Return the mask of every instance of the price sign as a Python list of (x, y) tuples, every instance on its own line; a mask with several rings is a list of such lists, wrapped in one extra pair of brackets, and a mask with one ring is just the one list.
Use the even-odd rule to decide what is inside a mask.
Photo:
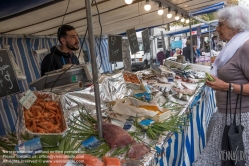
[(131, 52), (133, 54), (134, 54), (139, 51), (139, 47), (137, 38), (135, 28), (130, 29), (126, 30), (130, 46)]
[(4, 97), (8, 95), (19, 93), (20, 91), (19, 85), (13, 68), (8, 51), (7, 49), (1, 49), (0, 52), (0, 98)]
[(144, 53), (148, 53), (150, 50), (150, 45), (149, 34), (149, 30), (147, 29), (142, 32), (142, 37), (143, 43)]
[(108, 39), (109, 55), (109, 62), (119, 62), (123, 61), (122, 54), (122, 36), (114, 35), (108, 35)]

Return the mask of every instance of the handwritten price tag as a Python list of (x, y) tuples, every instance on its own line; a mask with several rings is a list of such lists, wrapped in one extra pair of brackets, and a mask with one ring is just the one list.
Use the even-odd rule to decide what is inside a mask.
[(33, 105), (37, 98), (35, 94), (30, 90), (28, 90), (25, 94), (20, 100), (19, 102), (27, 109), (31, 109), (29, 108)]
[(109, 57), (109, 61), (112, 62), (119, 62), (123, 61), (122, 56), (122, 36), (114, 35), (110, 35), (109, 33), (108, 37), (108, 41)]
[(13, 66), (11, 62), (11, 56), (8, 51), (9, 50), (4, 49), (0, 49), (0, 98), (2, 98), (10, 95), (15, 94), (20, 92), (19, 84), (17, 80)]

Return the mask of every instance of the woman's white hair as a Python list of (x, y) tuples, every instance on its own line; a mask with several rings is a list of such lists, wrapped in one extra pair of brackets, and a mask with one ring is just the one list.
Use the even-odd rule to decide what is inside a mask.
[(249, 7), (243, 6), (228, 6), (230, 7), (226, 7), (218, 11), (217, 16), (218, 18), (221, 22), (226, 21), (226, 22), (230, 28), (237, 29), (241, 31), (248, 31), (249, 29)]

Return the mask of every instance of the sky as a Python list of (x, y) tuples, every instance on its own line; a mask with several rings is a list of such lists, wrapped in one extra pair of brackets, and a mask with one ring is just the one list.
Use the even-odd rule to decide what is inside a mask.
[(249, 0), (239, 0), (239, 5), (245, 5), (249, 6)]

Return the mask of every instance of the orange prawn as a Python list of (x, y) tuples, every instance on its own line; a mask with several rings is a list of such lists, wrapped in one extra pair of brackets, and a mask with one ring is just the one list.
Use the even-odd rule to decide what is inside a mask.
[(39, 127), (37, 127), (37, 132), (42, 133), (46, 133), (44, 129)]
[(36, 119), (44, 118), (43, 117), (43, 116), (40, 111), (36, 111), (35, 113), (36, 115)]
[(29, 118), (33, 118), (33, 113), (32, 115), (31, 111), (28, 110), (24, 112), (26, 112), (26, 116), (27, 114)]
[(25, 125), (27, 129), (33, 132), (44, 133), (57, 133), (61, 132), (65, 128), (62, 124), (63, 115), (61, 112), (58, 101), (49, 101), (51, 100), (49, 96), (50, 95), (47, 95), (36, 93), (37, 99), (28, 111), (24, 107), (24, 111)]
[(48, 118), (53, 118), (54, 116), (54, 114), (48, 112), (44, 112), (43, 115), (43, 117)]
[(29, 120), (30, 118), (27, 112), (28, 111), (24, 111), (24, 116), (26, 120)]
[(45, 104), (45, 108), (48, 108), (46, 109), (56, 111), (58, 109), (51, 104), (49, 103), (51, 102), (46, 102)]
[(46, 130), (51, 132), (53, 130), (54, 126), (52, 123), (48, 122), (42, 122), (38, 124), (41, 128), (45, 129), (45, 132)]
[(33, 132), (37, 132), (37, 128), (36, 123), (34, 120), (32, 120), (32, 124)]
[(60, 133), (62, 131), (62, 127), (61, 123), (57, 124), (53, 126), (53, 131), (57, 133)]
[(57, 114), (55, 115), (55, 119), (57, 123), (58, 124), (59, 124), (61, 119), (61, 115)]
[(36, 110), (40, 111), (44, 109), (42, 107), (37, 105), (33, 105), (32, 109), (33, 107), (33, 110), (38, 111)]

